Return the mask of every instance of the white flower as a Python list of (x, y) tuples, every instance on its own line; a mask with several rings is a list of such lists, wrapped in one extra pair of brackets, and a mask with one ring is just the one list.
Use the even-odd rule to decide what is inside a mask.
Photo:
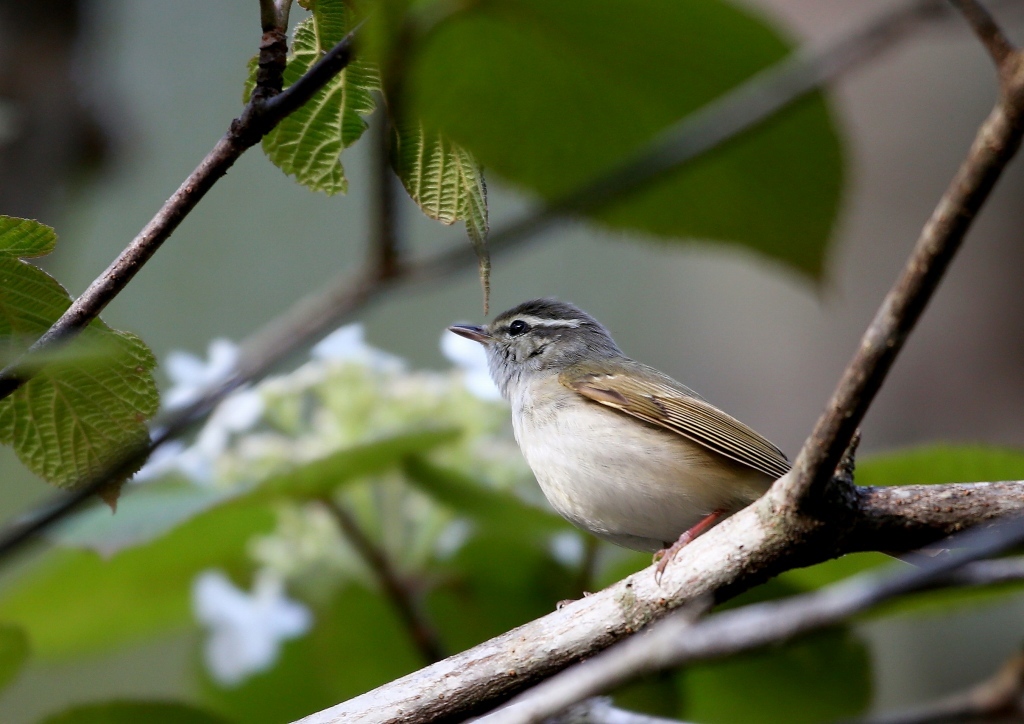
[(404, 362), (401, 358), (366, 344), (364, 337), (364, 329), (361, 323), (353, 323), (340, 328), (325, 337), (312, 348), (310, 354), (313, 359), (328, 361), (351, 361), (361, 363), (372, 369), (390, 372), (398, 372), (404, 368)]
[(488, 368), (486, 352), (480, 344), (449, 331), (445, 331), (441, 338), (441, 349), (444, 355), (462, 371), (464, 383), (469, 391), (479, 399), (488, 400), (501, 400), (501, 393), (492, 381)]
[(570, 531), (565, 531), (553, 535), (549, 542), (549, 549), (553, 558), (563, 565), (569, 568), (576, 568), (582, 563), (585, 551), (584, 541), (580, 534)]
[(208, 346), (209, 363), (196, 356), (178, 349), (169, 353), (165, 362), (168, 375), (174, 385), (164, 394), (163, 405), (168, 409), (184, 407), (200, 398), (207, 389), (227, 379), (235, 367), (238, 357), (238, 346), (226, 339), (214, 339)]
[(205, 658), (208, 669), (215, 680), (226, 686), (237, 685), (248, 676), (269, 669), (276, 660), (281, 642), (304, 635), (312, 626), (312, 614), (305, 606), (284, 596), (282, 579), (265, 571), (257, 575), (252, 595), (240, 590), (221, 571), (207, 570), (198, 575), (193, 584), (193, 607), (196, 618), (210, 631), (205, 647)]
[(186, 447), (179, 441), (171, 441), (160, 447), (141, 470), (135, 474), (135, 481), (145, 481), (161, 477), (177, 470), (195, 483), (207, 484), (213, 482), (216, 461), (226, 450), (233, 434), (244, 432), (252, 428), (261, 417), (264, 407), (261, 395), (253, 390), (241, 390), (233, 393), (218, 405), (211, 414), (192, 446)]
[(438, 535), (435, 542), (435, 553), (439, 560), (449, 560), (456, 554), (469, 539), (474, 530), (473, 523), (463, 518), (459, 518), (452, 521)]

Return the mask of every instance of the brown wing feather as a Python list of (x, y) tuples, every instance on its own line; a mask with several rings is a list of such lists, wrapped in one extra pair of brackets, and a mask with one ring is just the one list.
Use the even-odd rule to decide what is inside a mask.
[(629, 368), (629, 374), (573, 368), (562, 373), (559, 379), (563, 385), (594, 401), (682, 435), (716, 452), (773, 478), (781, 477), (791, 468), (784, 454), (767, 440), (747, 426), (699, 398), (695, 393), (653, 369), (630, 361), (637, 369)]

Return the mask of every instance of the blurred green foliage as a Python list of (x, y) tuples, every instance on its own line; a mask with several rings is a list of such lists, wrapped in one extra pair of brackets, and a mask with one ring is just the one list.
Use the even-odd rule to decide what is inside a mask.
[[(525, 1), (476, 3), (436, 24), (409, 61), (408, 105), (429, 128), (437, 128), (470, 150), (489, 172), (552, 201), (608, 172), (676, 122), (787, 54), (788, 45), (771, 26), (732, 5), (714, 0), (683, 2), (663, 0), (626, 4), (612, 0)], [(843, 173), (842, 150), (825, 100), (816, 94), (713, 152), (594, 214), (598, 220), (615, 227), (664, 237), (734, 242), (812, 275), (819, 275), (838, 205)]]
[[(14, 678), (31, 651), (44, 661), (89, 656), (195, 626), (192, 585), (212, 568), (245, 587), (259, 574), (272, 573), (313, 615), (308, 634), (284, 643), (273, 665), (237, 683), (218, 681), (198, 650), (194, 658), (206, 710), (159, 702), (120, 702), (76, 708), (46, 720), (50, 724), (113, 724), (130, 721), (270, 723), (299, 718), (427, 664), (374, 566), (339, 523), (339, 511), (351, 518), (407, 591), (446, 651), (460, 651), (551, 611), (557, 601), (598, 589), (650, 563), (649, 557), (587, 542), (541, 503), (510, 437), (507, 407), (473, 397), (459, 373), (420, 373), (353, 338), (340, 353), (319, 355), (296, 371), (258, 384), (259, 421), (231, 427), (213, 415), (188, 451), (206, 472), (180, 465), (132, 491), (116, 517), (99, 508), (88, 510), (51, 535), (57, 545), (0, 591), (0, 685)], [(789, 45), (765, 22), (719, 0), (620, 2), (609, 0), (494, 0), (443, 13), (441, 4), (392, 2), (351, 7), (339, 0), (306, 0), (312, 16), (297, 24), (285, 83), (292, 83), (366, 13), (385, 6), (384, 21), (368, 27), (395, 35), (366, 43), (386, 72), (409, 71), (399, 84), (362, 58), (265, 139), (264, 150), (274, 163), (311, 189), (333, 195), (348, 187), (338, 155), (361, 136), (379, 88), (402, 88), (392, 162), (410, 195), (432, 219), (465, 221), (476, 244), (487, 234), (486, 200), (480, 165), (549, 201), (609, 170), (692, 112), (787, 54)], [(815, 94), (716, 151), (593, 215), (603, 224), (673, 239), (692, 238), (738, 244), (815, 276), (820, 273), (844, 175), (841, 148), (826, 100)], [(848, 626), (745, 656), (651, 677), (621, 689), (619, 702), (641, 710), (711, 722), (773, 721), (816, 722), (858, 714), (870, 703), (871, 656)], [(156, 411), (152, 356), (137, 339), (94, 322), (84, 337), (109, 342), (113, 357), (57, 359), (0, 408), (0, 439), (13, 445), (32, 469), (65, 486), (96, 469), (112, 449), (145, 435), (144, 421)], [(56, 240), (52, 228), (0, 216), (0, 336), (6, 361), (68, 306), (67, 292), (24, 259), (49, 252)], [(876, 485), (1024, 478), (1024, 453), (978, 447), (937, 447), (879, 456), (858, 466), (858, 483)], [(817, 589), (888, 560), (877, 554), (861, 554), (786, 573), (731, 603), (737, 605)]]

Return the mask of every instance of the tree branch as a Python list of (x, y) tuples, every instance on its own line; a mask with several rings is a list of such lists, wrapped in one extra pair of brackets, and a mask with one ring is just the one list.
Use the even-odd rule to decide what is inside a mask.
[(555, 676), (511, 701), (504, 707), (476, 721), (484, 724), (533, 724), (559, 712), (576, 702), (655, 671), (729, 656), (789, 640), (806, 633), (833, 626), (897, 596), (956, 583), (951, 574), (974, 560), (998, 554), (1024, 541), (1024, 520), (1019, 519), (988, 530), (974, 530), (958, 536), (954, 543), (964, 549), (953, 557), (897, 574), (862, 574), (815, 592), (743, 607), (713, 615), (696, 623), (683, 616), (675, 615), (653, 626), (649, 630)]
[[(676, 609), (712, 596), (721, 601), (788, 569), (815, 564), (863, 547), (856, 527), (847, 540), (843, 524), (823, 526), (803, 518), (780, 519), (767, 498), (763, 498), (729, 518), (684, 548), (665, 570), (660, 587), (655, 581), (653, 565), (611, 586), (459, 654), (302, 720), (303, 724), (367, 723), (455, 721), (484, 711), (575, 662), (594, 655)], [(923, 540), (930, 542), (947, 537), (951, 527), (943, 511), (926, 505), (910, 506), (917, 526), (902, 540), (903, 520), (892, 511), (901, 504), (896, 494), (883, 506), (884, 495), (871, 492), (881, 519), (874, 528), (879, 536), (900, 551)], [(992, 510), (988, 500), (975, 493), (976, 506), (960, 507), (960, 527), (990, 521)], [(1004, 514), (1024, 515), (1024, 482), (1002, 484)], [(959, 486), (928, 486), (943, 500), (963, 489)], [(931, 526), (935, 536), (929, 539), (918, 531)], [(845, 515), (836, 515), (838, 522), (857, 512), (855, 506)]]
[(963, 14), (980, 40), (995, 62), (997, 67), (1000, 71), (1014, 51), (1014, 47), (990, 14), (978, 0), (951, 0), (952, 4)]
[[(791, 473), (778, 481), (770, 493), (781, 509), (807, 508), (830, 480), (837, 463), (908, 337), (935, 291), (975, 217), (1004, 169), (1019, 147), (1024, 128), (1024, 61), (1018, 50), (1006, 56), (1000, 68), (1001, 95), (994, 108), (979, 130), (968, 154), (924, 228), (901, 274), (888, 294), (862, 338), (859, 348), (848, 365), (831, 399), (797, 457)], [(958, 3), (973, 7), (974, 3)]]
[(376, 545), (346, 508), (334, 500), (325, 498), (320, 501), (333, 515), (345, 536), (376, 578), (384, 593), (392, 605), (409, 634), (412, 641), (428, 664), (445, 658), (444, 649), (437, 634), (417, 602), (415, 595), (394, 567), (383, 549)]
[(31, 365), (29, 357), (36, 352), (70, 340), (96, 318), (110, 301), (120, 293), (212, 187), (245, 151), (257, 143), (286, 116), (301, 106), (351, 61), (356, 28), (327, 53), (301, 78), (280, 93), (280, 73), (286, 48), (283, 33), (272, 29), (262, 40), (260, 56), (260, 80), (266, 85), (257, 89), (239, 117), (231, 123), (228, 131), (132, 241), (111, 264), (68, 309), (30, 348), (22, 358), (0, 372), (0, 399), (7, 397), (27, 381)]
[(562, 714), (549, 720), (549, 724), (686, 724), (677, 720), (643, 714), (622, 709), (613, 706), (611, 699), (606, 697), (594, 697), (581, 702)]
[(869, 717), (859, 720), (860, 724), (940, 724), (944, 722), (977, 720), (1018, 721), (1024, 714), (1024, 653), (1019, 652), (1013, 656), (989, 679), (967, 690), (908, 711)]

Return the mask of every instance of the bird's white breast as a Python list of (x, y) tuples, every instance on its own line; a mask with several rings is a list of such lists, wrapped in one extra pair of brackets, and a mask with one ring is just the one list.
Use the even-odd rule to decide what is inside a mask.
[(666, 546), (715, 509), (732, 512), (755, 500), (772, 482), (766, 476), (735, 464), (687, 438), (648, 424), (576, 394), (553, 378), (517, 386), (511, 395), (515, 436), (548, 501), (561, 515), (580, 527), (624, 547), (653, 552)]

